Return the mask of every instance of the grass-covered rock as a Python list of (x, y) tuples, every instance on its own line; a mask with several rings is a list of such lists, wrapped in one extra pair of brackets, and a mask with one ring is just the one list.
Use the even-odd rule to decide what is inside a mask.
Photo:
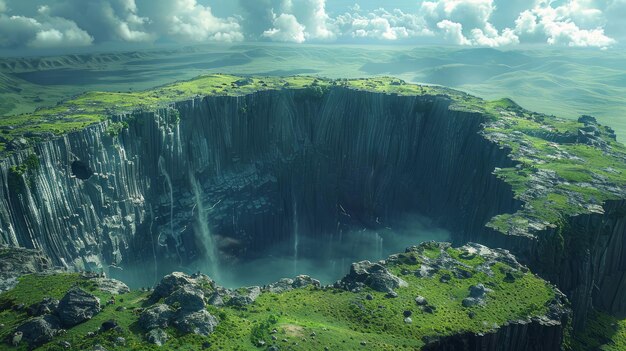
[[(42, 350), (95, 350), (98, 344), (108, 350), (150, 350), (167, 349), (190, 350), (245, 350), (270, 349), (274, 346), (281, 350), (367, 349), (374, 350), (414, 350), (453, 337), (480, 338), (517, 325), (534, 325), (538, 331), (544, 328), (556, 330), (560, 344), (568, 314), (563, 296), (551, 285), (531, 273), (505, 250), (492, 250), (480, 245), (471, 244), (460, 248), (451, 248), (448, 244), (426, 243), (376, 263), (362, 262), (353, 265), (350, 274), (332, 286), (321, 286), (314, 279), (303, 276), (260, 287), (224, 289), (203, 274), (189, 275), (176, 273), (166, 276), (152, 291), (130, 291), (115, 296), (99, 287), (97, 276), (77, 273), (35, 274), (23, 276), (15, 288), (0, 295), (0, 338), (7, 349), (16, 330), (28, 325), (55, 324), (52, 332), (32, 345)], [(28, 307), (52, 299), (62, 300), (76, 290), (90, 295), (102, 301), (101, 310), (73, 327), (58, 330), (58, 308), (35, 317), (29, 315)], [(15, 349), (28, 349), (27, 340), (23, 339)], [(467, 304), (466, 299), (475, 299), (477, 303)], [(391, 281), (390, 285), (379, 284)]]

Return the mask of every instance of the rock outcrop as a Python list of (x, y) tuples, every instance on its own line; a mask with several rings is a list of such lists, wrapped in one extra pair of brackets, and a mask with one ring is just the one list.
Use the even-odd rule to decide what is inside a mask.
[(80, 288), (76, 287), (66, 293), (60, 301), (56, 310), (56, 312), (62, 324), (67, 327), (71, 327), (90, 319), (101, 311), (99, 298), (90, 293), (87, 292)]

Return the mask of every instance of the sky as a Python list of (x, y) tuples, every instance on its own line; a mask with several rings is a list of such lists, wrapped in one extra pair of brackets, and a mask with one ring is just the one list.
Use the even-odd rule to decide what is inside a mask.
[(626, 0), (408, 0), (386, 1), (362, 0), (0, 0), (0, 51), (16, 50), (35, 53), (47, 49), (67, 50), (120, 45), (139, 45), (169, 43), (217, 43), (264, 42), (362, 44), (447, 45), (511, 48), (521, 45), (542, 45), (560, 47), (586, 47), (602, 50), (608, 50), (623, 47), (626, 40)]

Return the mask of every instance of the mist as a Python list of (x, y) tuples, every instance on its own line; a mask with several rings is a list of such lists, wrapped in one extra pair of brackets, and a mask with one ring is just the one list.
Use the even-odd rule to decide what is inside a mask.
[(348, 272), (351, 263), (363, 260), (377, 261), (394, 253), (403, 252), (405, 248), (426, 241), (449, 241), (450, 232), (436, 226), (427, 218), (417, 215), (409, 215), (398, 221), (392, 226), (381, 226), (375, 229), (360, 227), (356, 227), (333, 234), (300, 235), (296, 246), (293, 238), (273, 245), (258, 255), (260, 258), (245, 260), (233, 257), (220, 259), (215, 273), (209, 272), (207, 267), (213, 267), (213, 260), (199, 260), (187, 267), (166, 264), (162, 262), (146, 262), (140, 265), (110, 268), (109, 273), (112, 277), (123, 281), (133, 288), (137, 288), (154, 286), (164, 275), (174, 271), (182, 271), (188, 273), (202, 272), (210, 276), (220, 285), (230, 288), (255, 285), (264, 285), (277, 281), (282, 278), (292, 278), (301, 274), (309, 275), (325, 284), (331, 284), (340, 279)]

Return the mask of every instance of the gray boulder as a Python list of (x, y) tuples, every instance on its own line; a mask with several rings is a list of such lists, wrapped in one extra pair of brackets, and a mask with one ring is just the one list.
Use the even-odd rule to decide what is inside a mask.
[(314, 279), (307, 275), (298, 275), (294, 280), (292, 284), (292, 287), (297, 289), (298, 288), (302, 288), (310, 286), (318, 287), (319, 289), (320, 285), (320, 284), (319, 280)]
[(158, 346), (163, 346), (167, 341), (169, 337), (168, 335), (163, 329), (159, 328), (155, 328), (146, 333), (146, 337), (147, 341)]
[(212, 333), (219, 322), (216, 317), (215, 317), (205, 310), (201, 310), (199, 311), (179, 313), (174, 322), (174, 326), (183, 333), (191, 333), (199, 335), (207, 336)]
[(73, 287), (60, 301), (56, 313), (64, 326), (70, 327), (78, 324), (90, 319), (98, 313), (100, 312), (100, 300), (95, 296), (77, 287)]
[(389, 293), (399, 287), (407, 286), (408, 284), (403, 280), (389, 272), (386, 267), (378, 263), (372, 263), (369, 261), (362, 261), (352, 264), (349, 274), (344, 277), (341, 282), (348, 290), (352, 290), (352, 287), (357, 286), (357, 283), (361, 283), (377, 291)]
[(53, 298), (47, 297), (38, 303), (31, 305), (28, 309), (28, 314), (32, 316), (39, 316), (47, 314), (53, 314), (57, 309), (59, 304), (59, 300)]
[(95, 278), (94, 281), (98, 289), (105, 292), (116, 295), (123, 294), (130, 292), (129, 287), (124, 283), (118, 280), (113, 279), (101, 278)]
[(184, 285), (191, 284), (193, 283), (193, 279), (189, 276), (181, 272), (174, 272), (167, 275), (157, 284), (151, 296), (151, 300), (156, 300), (167, 297)]
[(283, 278), (278, 281), (270, 284), (263, 288), (265, 289), (263, 290), (273, 293), (281, 293), (292, 290), (293, 288), (294, 280), (289, 278)]
[(50, 315), (46, 315), (44, 316), (36, 317), (29, 320), (24, 323), (17, 328), (17, 331), (22, 333), (22, 339), (28, 343), (30, 348), (37, 347), (51, 341), (61, 328), (60, 320), (56, 316)]
[(140, 327), (144, 330), (148, 331), (157, 328), (166, 328), (170, 325), (170, 320), (174, 314), (168, 305), (162, 304), (158, 304), (150, 307), (144, 310), (140, 315), (138, 323)]
[(487, 288), (481, 283), (468, 287), (470, 292), (468, 297), (462, 300), (462, 305), (465, 307), (470, 307), (478, 305), (484, 305), (485, 301), (486, 294), (492, 290)]
[(257, 298), (261, 293), (260, 287), (256, 286), (252, 286), (254, 287), (241, 288), (234, 291), (233, 295), (227, 304), (230, 306), (237, 306), (241, 307), (247, 305), (252, 304)]
[(204, 295), (203, 291), (197, 287), (191, 284), (187, 284), (174, 291), (170, 296), (165, 299), (165, 303), (172, 306), (176, 306), (180, 308), (185, 311), (195, 311), (200, 310), (205, 308)]

